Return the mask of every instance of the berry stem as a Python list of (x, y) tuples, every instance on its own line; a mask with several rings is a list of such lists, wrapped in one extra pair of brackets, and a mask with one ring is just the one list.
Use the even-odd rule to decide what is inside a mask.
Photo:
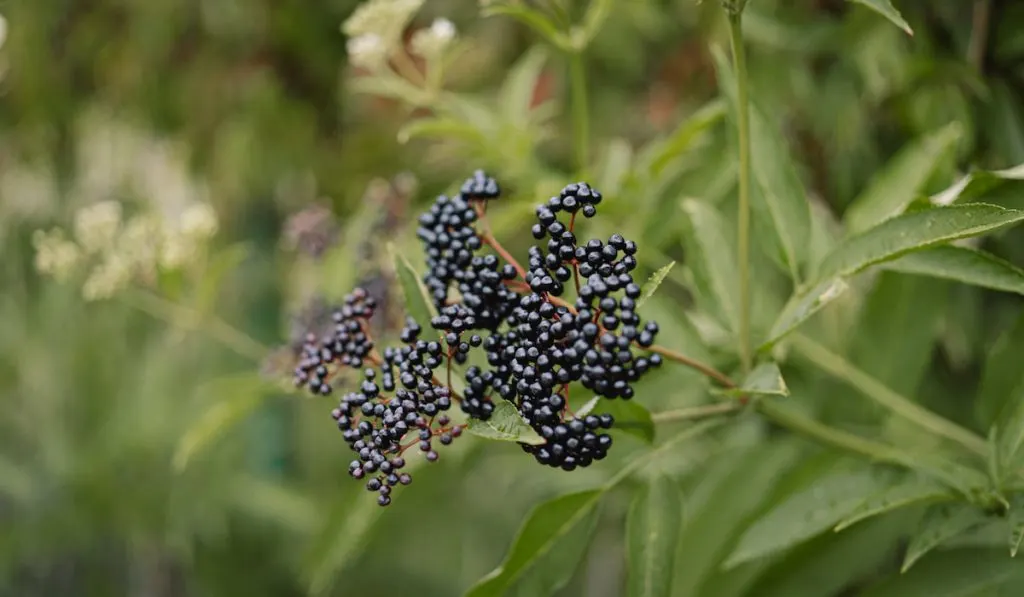
[(742, 34), (741, 10), (729, 11), (728, 17), (730, 36), (737, 90), (739, 174), (738, 189), (737, 248), (738, 259), (740, 304), (738, 339), (740, 357), (744, 373), (750, 372), (752, 361), (750, 322), (751, 300), (750, 291), (749, 247), (750, 243), (750, 156), (749, 123), (749, 97), (746, 64)]
[(519, 277), (524, 280), (526, 279), (526, 274), (525, 270), (518, 262), (493, 236), (488, 229), (480, 234), (480, 238), (483, 243), (489, 246), (502, 257), (505, 261), (513, 266), (516, 270)]
[(744, 405), (738, 402), (732, 401), (679, 409), (651, 414), (654, 423), (663, 423), (694, 420), (701, 419), (717, 415), (728, 414), (734, 413), (740, 411)]
[(726, 388), (736, 388), (735, 382), (728, 376), (711, 366), (659, 345), (653, 345), (644, 349), (660, 355), (666, 358), (686, 366), (699, 372), (707, 377), (716, 381)]

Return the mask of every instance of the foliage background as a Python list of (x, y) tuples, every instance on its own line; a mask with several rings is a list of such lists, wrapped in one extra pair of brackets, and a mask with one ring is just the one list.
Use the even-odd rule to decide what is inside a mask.
[[(513, 445), (466, 440), (416, 479), (384, 516), (345, 472), (349, 460), (323, 402), (270, 389), (254, 374), (260, 367), (205, 335), (142, 314), (124, 299), (85, 304), (78, 288), (42, 279), (32, 270), (31, 231), (69, 220), (74, 209), (96, 199), (117, 198), (146, 207), (201, 179), (221, 218), (220, 248), (245, 242), (245, 258), (212, 281), (214, 301), (185, 297), (269, 346), (287, 343), (293, 314), (316, 288), (334, 297), (372, 270), (389, 236), (419, 265), (407, 214), (481, 165), (492, 169), (513, 193), (493, 215), (497, 236), (523, 255), (533, 205), (573, 177), (573, 151), (565, 59), (512, 19), (483, 18), (470, 0), (431, 0), (415, 19), (418, 27), (443, 14), (455, 22), (468, 48), (451, 67), (448, 87), (476, 98), (489, 110), (487, 135), (467, 142), (455, 132), (398, 142), (411, 110), (402, 102), (355, 92), (339, 25), (355, 7), (354, 0), (237, 0), (34, 0), (0, 5), (8, 23), (0, 117), (0, 595), (299, 595), (304, 593), (455, 596), (499, 563), (527, 511), (545, 498), (599, 484), (644, 447), (626, 436), (612, 463), (568, 475), (539, 469)], [(1010, 0), (896, 2), (915, 32), (913, 39), (865, 8), (837, 0), (752, 0), (745, 16), (753, 94), (782, 129), (816, 212), (837, 218), (899, 150), (924, 137), (931, 148), (896, 185), (920, 197), (939, 192), (970, 168), (1003, 169), (1024, 161), (1024, 6)], [(641, 240), (644, 275), (674, 259), (688, 263), (679, 199), (690, 196), (729, 211), (736, 183), (732, 128), (719, 118), (695, 138), (670, 136), (719, 94), (712, 47), (728, 47), (723, 17), (716, 1), (630, 0), (616, 3), (586, 55), (591, 116), (591, 179), (611, 200), (591, 229), (599, 236), (615, 230)], [(840, 534), (823, 533), (727, 572), (718, 569), (747, 527), (789, 493), (849, 464), (845, 458), (750, 417), (714, 437), (683, 444), (653, 467), (678, 479), (685, 505), (673, 596), (886, 594), (918, 511), (903, 509)], [(815, 338), (891, 388), (983, 435), (1005, 402), (1023, 397), (1021, 296), (889, 272), (856, 280), (857, 292), (814, 320)], [(858, 393), (795, 356), (784, 367), (794, 402), (836, 427), (894, 438), (928, 452), (937, 440), (894, 421), (856, 397)], [(1024, 588), (1020, 566), (1006, 556), (1005, 535), (982, 530), (922, 559), (917, 578), (948, 572), (957, 595), (1012, 595)], [(689, 268), (677, 266), (648, 307), (669, 346), (734, 368), (712, 316), (693, 306)], [(630, 496), (620, 491), (604, 504), (591, 547), (560, 595), (621, 595), (625, 572), (622, 526)], [(342, 228), (338, 248), (317, 261), (282, 246), (287, 216), (320, 201), (330, 206)], [(666, 368), (647, 383), (640, 399), (653, 412), (708, 402), (706, 382), (690, 372)], [(763, 251), (756, 258), (755, 329), (765, 329), (789, 290)], [(409, 170), (420, 187), (395, 220), (381, 225), (382, 202), (367, 186)], [(216, 403), (223, 417), (182, 470), (173, 463), (181, 443)], [(983, 241), (982, 246), (1015, 264), (1024, 264), (1024, 237), (1013, 231)], [(642, 170), (644, 147), (666, 137), (683, 141), (654, 169)], [(985, 200), (1013, 208), (1023, 204), (1019, 184), (996, 188)], [(982, 580), (970, 585), (966, 570), (982, 570)], [(367, 238), (367, 221), (388, 231)], [(938, 595), (927, 587), (892, 594)]]

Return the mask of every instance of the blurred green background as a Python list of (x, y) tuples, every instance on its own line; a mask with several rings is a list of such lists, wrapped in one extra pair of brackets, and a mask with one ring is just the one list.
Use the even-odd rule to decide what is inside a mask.
[[(430, 109), (355, 90), (340, 25), (358, 4), (355, 0), (6, 0), (0, 4), (8, 32), (0, 54), (0, 506), (0, 595), (306, 595), (456, 595), (499, 562), (526, 511), (543, 498), (605, 480), (615, 464), (569, 474), (539, 468), (514, 445), (462, 440), (404, 490), (384, 516), (346, 470), (350, 456), (328, 417), (332, 402), (294, 395), (261, 380), (287, 362), (299, 315), (313, 297), (337, 298), (359, 279), (389, 298), (386, 241), (393, 241), (421, 267), (410, 224), (417, 208), (479, 167), (489, 167), (511, 192), (493, 214), (496, 234), (520, 255), (528, 244), (532, 205), (574, 177), (566, 61), (511, 19), (482, 18), (474, 0), (427, 0), (411, 29), (443, 16), (455, 22), (463, 48), (447, 71), (446, 87), (477, 102), (485, 131), (466, 142), (456, 129), (402, 143), (401, 127)], [(938, 191), (968, 167), (1003, 168), (1024, 162), (1024, 3), (1008, 0), (896, 2), (916, 34), (911, 38), (864, 8), (839, 0), (752, 0), (745, 18), (754, 93), (785, 131), (817, 210), (838, 215), (904, 144), (953, 124), (956, 144), (920, 181), (921, 194)], [(718, 95), (711, 47), (728, 44), (720, 7), (712, 0), (619, 0), (585, 56), (591, 115), (591, 179), (612, 200), (591, 230), (643, 239), (642, 276), (683, 254), (673, 211), (682, 196), (726, 202), (736, 187), (731, 129), (719, 123), (645, 177), (634, 169), (648, 141), (662, 139)], [(34, 272), (31, 237), (35, 229), (70, 225), (76, 208), (112, 198), (142, 212), (194, 197), (212, 202), (221, 221), (208, 268), (195, 284), (162, 280), (160, 292), (202, 316), (200, 323), (129, 294), (98, 302), (82, 301), (80, 284), (59, 284)], [(841, 323), (831, 337), (869, 371), (906, 392), (927, 388), (927, 406), (959, 419), (972, 419), (971, 405), (955, 397), (977, 385), (981, 355), (1021, 311), (1020, 298), (894, 277), (862, 307), (887, 313), (867, 346), (844, 346)], [(858, 568), (822, 584), (808, 574), (833, 564), (806, 548), (782, 566), (745, 568), (731, 575), (709, 571), (706, 553), (719, 553), (759, 505), (726, 503), (717, 526), (688, 527), (690, 553), (681, 555), (677, 595), (839, 595), (892, 570), (895, 537), (879, 526), (860, 530)], [(752, 456), (773, 459), (759, 447), (771, 431), (742, 424), (725, 437), (680, 450), (670, 465), (698, 504), (717, 484), (730, 483), (734, 493), (768, 495), (774, 478), (754, 479), (740, 466)], [(618, 596), (623, 566), (620, 507), (606, 508), (587, 559), (562, 595)], [(674, 310), (688, 300), (679, 276), (650, 307), (668, 346), (696, 352), (716, 331), (684, 323)], [(705, 401), (705, 383), (690, 373), (664, 371), (652, 378), (641, 398), (651, 410)], [(901, 308), (939, 331), (920, 338), (891, 325)], [(1024, 262), (1020, 235), (996, 238), (988, 248), (1017, 264)], [(916, 362), (897, 365), (870, 348), (880, 342), (912, 351)], [(907, 296), (943, 295), (931, 311), (916, 310)], [(862, 416), (838, 405), (822, 415), (844, 422)], [(244, 330), (248, 349), (232, 350), (232, 329)], [(260, 360), (259, 346), (278, 347), (278, 361)], [(183, 437), (199, 446), (181, 467)], [(586, 3), (551, 0), (572, 14)], [(327, 252), (312, 256), (307, 243), (323, 241)], [(621, 460), (639, 447), (622, 439)], [(812, 383), (797, 370), (790, 384)]]

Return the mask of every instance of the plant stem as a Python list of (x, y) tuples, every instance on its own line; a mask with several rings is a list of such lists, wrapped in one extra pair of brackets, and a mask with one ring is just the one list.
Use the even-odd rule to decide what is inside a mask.
[(711, 366), (659, 345), (653, 345), (645, 349), (693, 369), (714, 380), (726, 388), (735, 388), (736, 384), (728, 376)]
[(656, 413), (652, 413), (652, 421), (656, 423), (663, 423), (701, 419), (722, 414), (729, 414), (742, 410), (743, 406), (740, 402), (723, 402), (721, 403), (711, 404)]
[(739, 163), (738, 186), (737, 248), (740, 302), (740, 316), (738, 336), (740, 357), (744, 373), (749, 373), (752, 363), (750, 324), (751, 299), (750, 290), (749, 252), (750, 238), (750, 152), (749, 129), (749, 102), (746, 63), (742, 37), (741, 12), (737, 11), (728, 14), (731, 45), (737, 89), (738, 135), (738, 145)]
[(589, 133), (589, 121), (585, 71), (584, 67), (582, 50), (575, 50), (569, 55), (571, 105), (574, 134), (574, 147), (576, 154), (578, 173), (579, 178), (584, 178), (588, 167)]
[(988, 455), (987, 443), (984, 439), (970, 431), (924, 408), (907, 398), (894, 391), (822, 345), (800, 334), (794, 334), (791, 339), (791, 345), (808, 360), (823, 370), (844, 381), (881, 406), (931, 432), (960, 444), (972, 452), (984, 458)]

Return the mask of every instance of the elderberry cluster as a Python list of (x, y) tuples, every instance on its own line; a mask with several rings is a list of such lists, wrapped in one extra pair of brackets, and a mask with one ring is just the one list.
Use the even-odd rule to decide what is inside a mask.
[(343, 305), (332, 312), (334, 331), (319, 339), (314, 333), (308, 333), (301, 348), (300, 358), (294, 372), (293, 380), (297, 387), (307, 386), (313, 394), (328, 395), (333, 391), (329, 378), (334, 368), (345, 366), (358, 369), (374, 347), (366, 331), (366, 324), (373, 315), (377, 305), (376, 300), (359, 287), (344, 298)]
[(440, 195), (426, 213), (420, 216), (417, 234), (425, 248), (428, 270), (423, 280), (437, 309), (441, 309), (447, 304), (452, 286), (456, 287), (461, 297), (461, 304), (471, 311), (475, 318), (475, 327), (484, 330), (493, 330), (500, 326), (517, 297), (504, 283), (517, 277), (516, 269), (510, 264), (502, 264), (496, 256), (478, 254), (485, 244), (474, 226), (482, 210), (482, 203), (500, 197), (500, 189), (494, 179), (478, 171), (462, 185), (461, 192), (452, 197)]

